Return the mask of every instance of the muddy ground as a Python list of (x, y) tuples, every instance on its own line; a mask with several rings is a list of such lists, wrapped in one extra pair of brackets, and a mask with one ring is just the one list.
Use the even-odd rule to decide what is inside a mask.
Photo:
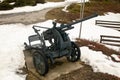
[(81, 68), (71, 72), (67, 74), (62, 75), (59, 77), (53, 80), (120, 80), (120, 78), (118, 78), (112, 75), (102, 73), (98, 72), (94, 73), (96, 72), (93, 72), (92, 68), (90, 66), (83, 64), (85, 66)]
[[(117, 77), (112, 75), (98, 72), (93, 72), (92, 68), (88, 65), (86, 65), (83, 63), (79, 61), (79, 62), (77, 62), (77, 64), (80, 63), (78, 64), (82, 66), (81, 67), (77, 69), (77, 68), (73, 68), (76, 70), (68, 70), (70, 71), (66, 73), (65, 70), (64, 72), (59, 74), (54, 74), (57, 73), (61, 72), (62, 69), (62, 71), (66, 69), (67, 69), (67, 68), (63, 66), (67, 66), (69, 63), (69, 62), (66, 64), (59, 62), (58, 62), (52, 66), (51, 65), (50, 72), (46, 75), (48, 76), (41, 77), (43, 76), (38, 76), (38, 73), (37, 75), (32, 72), (30, 72), (29, 70), (28, 75), (26, 79), (27, 80), (120, 80), (120, 78)], [(72, 63), (72, 66), (74, 65), (74, 67), (77, 67), (73, 64), (76, 64), (76, 63)], [(70, 64), (68, 68), (71, 67), (71, 66)], [(55, 70), (58, 69), (57, 71)]]

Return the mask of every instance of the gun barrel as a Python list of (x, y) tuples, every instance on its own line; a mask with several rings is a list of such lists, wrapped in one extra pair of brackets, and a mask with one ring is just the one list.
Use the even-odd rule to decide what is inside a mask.
[(66, 27), (67, 27), (78, 23), (89, 19), (95, 17), (99, 16), (97, 15), (99, 14), (94, 14), (92, 15), (79, 20), (72, 23), (70, 23), (63, 26)]

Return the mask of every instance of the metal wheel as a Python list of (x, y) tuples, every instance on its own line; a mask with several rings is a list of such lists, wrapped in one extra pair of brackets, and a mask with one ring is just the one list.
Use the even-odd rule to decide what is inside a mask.
[(39, 74), (44, 76), (48, 71), (49, 70), (48, 63), (47, 59), (43, 53), (41, 52), (36, 51), (35, 53), (34, 51), (33, 60), (34, 65), (36, 69), (36, 70)]
[(80, 58), (81, 53), (79, 47), (73, 42), (71, 42), (72, 48), (72, 52), (70, 56), (68, 57), (67, 58), (68, 61), (74, 62), (79, 60)]

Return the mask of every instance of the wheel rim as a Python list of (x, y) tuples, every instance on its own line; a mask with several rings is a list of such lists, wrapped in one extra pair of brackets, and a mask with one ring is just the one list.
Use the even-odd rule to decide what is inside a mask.
[(76, 44), (72, 42), (72, 50), (71, 54), (68, 58), (68, 60), (72, 61), (73, 62), (77, 61), (80, 57), (80, 51)]
[(72, 54), (71, 53), (71, 58), (73, 61), (77, 59), (79, 57), (78, 50), (75, 46), (76, 45), (73, 45)]

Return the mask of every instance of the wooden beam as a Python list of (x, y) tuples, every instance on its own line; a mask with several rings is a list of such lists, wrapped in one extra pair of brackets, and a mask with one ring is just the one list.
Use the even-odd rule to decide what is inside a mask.
[(102, 41), (113, 42), (120, 42), (120, 40), (118, 41), (119, 40), (114, 40), (106, 39), (102, 39)]
[(114, 38), (120, 38), (120, 37), (116, 36), (112, 36), (104, 35), (99, 35), (102, 37)]
[(103, 43), (103, 44), (115, 46), (120, 46), (120, 44), (116, 44), (108, 43)]

